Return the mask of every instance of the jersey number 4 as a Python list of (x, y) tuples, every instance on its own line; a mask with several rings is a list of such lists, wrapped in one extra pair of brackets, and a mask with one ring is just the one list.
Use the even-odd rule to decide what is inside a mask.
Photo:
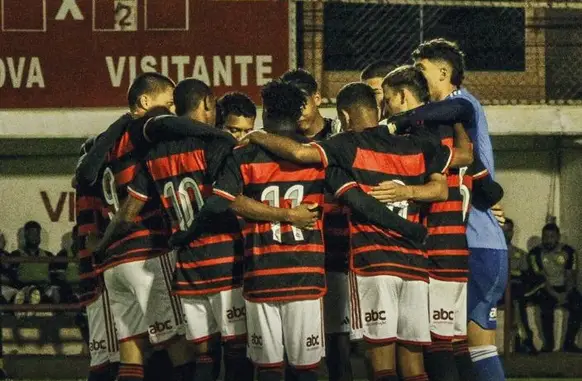
[[(296, 207), (300, 205), (304, 196), (304, 186), (300, 185), (293, 185), (284, 193), (283, 199), (291, 201), (291, 207)], [(280, 190), (279, 186), (269, 186), (261, 193), (261, 201), (266, 201), (272, 207), (280, 207)], [(282, 243), (281, 232), (281, 225), (278, 221), (271, 224), (272, 227), (273, 239), (276, 242)], [(304, 236), (302, 230), (293, 226), (292, 231), (295, 241), (304, 241)]]
[[(176, 191), (175, 186), (173, 182), (169, 182), (164, 185), (163, 194), (164, 198), (170, 199), (177, 219), (179, 224), (180, 230), (185, 231), (189, 228), (193, 221), (195, 215), (193, 201), (194, 201), (199, 211), (199, 209), (203, 206), (204, 201), (198, 185), (194, 179), (185, 176), (178, 185), (178, 190)], [(195, 200), (191, 200), (190, 196), (190, 191), (193, 195)]]

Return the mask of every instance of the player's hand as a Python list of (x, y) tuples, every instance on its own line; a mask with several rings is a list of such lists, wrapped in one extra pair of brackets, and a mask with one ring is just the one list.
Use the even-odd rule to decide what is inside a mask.
[(379, 201), (383, 203), (391, 203), (408, 200), (412, 198), (411, 189), (405, 185), (399, 184), (393, 181), (386, 181), (381, 183), (377, 186), (371, 188), (369, 194), (375, 198)]
[(238, 140), (238, 144), (241, 145), (252, 143), (252, 138), (253, 134), (260, 133), (265, 133), (265, 131), (261, 130), (253, 130), (248, 133), (244, 135)]
[(320, 206), (316, 203), (314, 204), (302, 204), (290, 210), (289, 222), (296, 227), (302, 229), (310, 230), (314, 229), (316, 223), (319, 218), (319, 211), (318, 206)]
[(499, 204), (495, 204), (491, 209), (494, 216), (497, 220), (500, 226), (504, 226), (506, 218), (505, 217), (504, 211), (501, 205)]

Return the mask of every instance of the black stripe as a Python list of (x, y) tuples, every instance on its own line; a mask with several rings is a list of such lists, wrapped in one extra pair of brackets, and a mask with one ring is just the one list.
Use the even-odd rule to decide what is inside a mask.
[(468, 246), (467, 242), (466, 235), (458, 234), (444, 234), (440, 235), (432, 235), (427, 238), (426, 245), (427, 250), (467, 250)]
[[(354, 255), (353, 260), (353, 264), (354, 268), (359, 269), (372, 265), (383, 265), (387, 266), (394, 265), (400, 265), (413, 267), (419, 271), (427, 269), (429, 264), (428, 259), (421, 255), (403, 254), (402, 252), (392, 251), (373, 250), (365, 253)], [(375, 271), (373, 268), (365, 271)]]
[(457, 211), (453, 212), (430, 212), (427, 216), (427, 227), (452, 226), (464, 226), (465, 224), (463, 218), (462, 211)]
[(419, 250), (423, 248), (416, 243), (408, 240), (402, 237), (398, 237), (384, 233), (374, 232), (357, 232), (353, 231), (351, 237), (351, 246), (352, 250), (362, 247), (373, 245), (396, 246), (402, 249), (413, 250)]
[(282, 288), (279, 290), (267, 293), (262, 292), (258, 289), (247, 290), (245, 286), (245, 297), (252, 301), (254, 299), (279, 299), (283, 300), (286, 298), (291, 298), (299, 296), (303, 297), (308, 298), (321, 295), (325, 288), (314, 289), (298, 291), (294, 290), (289, 290)]
[(172, 297), (171, 279), (171, 275), (170, 266), (168, 262), (168, 254), (165, 254), (159, 257), (163, 276), (166, 287), (167, 292), (170, 299), (169, 301), (173, 312), (175, 321), (175, 325), (179, 325), (181, 320), (179, 317), (179, 313)]
[[(280, 274), (269, 276), (261, 276), (244, 279), (244, 293), (250, 297), (274, 298), (286, 296), (307, 296), (315, 294), (326, 288), (325, 274), (315, 273), (303, 273), (299, 272), (292, 274)], [(314, 291), (310, 289), (306, 290), (288, 290), (297, 287), (313, 287), (320, 291)], [(268, 292), (261, 292), (260, 296), (255, 293), (266, 290), (273, 290)]]
[(259, 270), (263, 270), (298, 267), (316, 267), (323, 268), (325, 264), (325, 254), (322, 252), (313, 252), (293, 251), (293, 246), (289, 246), (289, 251), (285, 252), (279, 252), (270, 254), (256, 255), (249, 255), (245, 257), (244, 264), (245, 273)]
[(468, 261), (469, 257), (468, 256), (429, 256), (429, 268), (432, 270), (458, 270), (465, 271), (469, 269)]
[(409, 279), (419, 280), (415, 278), (421, 278), (428, 281), (428, 272), (421, 269), (410, 269), (392, 266), (388, 263), (382, 263), (382, 265), (377, 267), (360, 270), (362, 274), (359, 276), (371, 276), (377, 274), (387, 273), (391, 273), (398, 277), (405, 279), (411, 278)]
[(194, 153), (197, 151), (204, 151), (207, 145), (204, 140), (191, 137), (173, 141), (167, 141), (159, 143), (149, 149), (145, 158), (147, 160), (153, 160), (178, 154), (187, 153)]
[(280, 190), (280, 198), (282, 199), (287, 191), (292, 186), (300, 185), (303, 186), (304, 192), (303, 198), (305, 199), (309, 196), (314, 196), (323, 197), (323, 191), (325, 188), (325, 179), (315, 180), (306, 179), (302, 181), (294, 180), (283, 182), (270, 181), (267, 183), (253, 183), (245, 184), (244, 189), (244, 194), (248, 197), (258, 200), (260, 200), (263, 192), (268, 186), (278, 186)]

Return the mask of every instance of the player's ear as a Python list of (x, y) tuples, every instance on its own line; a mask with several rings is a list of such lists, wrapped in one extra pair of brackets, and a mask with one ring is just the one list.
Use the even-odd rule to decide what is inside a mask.
[(140, 108), (144, 110), (148, 110), (150, 105), (150, 98), (145, 93), (138, 98), (137, 103), (138, 108)]
[(401, 90), (399, 90), (399, 95), (398, 95), (400, 98), (400, 104), (403, 105), (404, 105), (406, 101), (406, 97), (405, 90), (403, 89)]
[(444, 81), (449, 75), (449, 71), (447, 67), (441, 67), (440, 70), (439, 80), (442, 81)]
[(349, 113), (345, 110), (340, 110), (340, 111), (343, 117), (343, 121), (347, 122), (345, 126), (343, 126), (344, 131), (346, 129), (350, 122), (350, 120)]
[(322, 101), (321, 93), (318, 91), (313, 94), (313, 99), (315, 103), (316, 106), (319, 107), (321, 105)]
[(204, 111), (210, 111), (210, 105), (211, 103), (208, 95), (205, 95), (203, 101), (204, 107)]

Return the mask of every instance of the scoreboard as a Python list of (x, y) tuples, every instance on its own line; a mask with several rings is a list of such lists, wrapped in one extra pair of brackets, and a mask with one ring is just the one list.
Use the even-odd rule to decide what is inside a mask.
[(37, 108), (122, 107), (126, 105), (126, 91), (132, 80), (142, 72), (157, 71), (169, 76), (176, 81), (189, 77), (198, 78), (214, 88), (217, 95), (229, 91), (243, 91), (259, 102), (260, 87), (271, 79), (278, 76), (288, 69), (290, 60), (289, 1), (279, 0), (0, 0), (0, 109)]

